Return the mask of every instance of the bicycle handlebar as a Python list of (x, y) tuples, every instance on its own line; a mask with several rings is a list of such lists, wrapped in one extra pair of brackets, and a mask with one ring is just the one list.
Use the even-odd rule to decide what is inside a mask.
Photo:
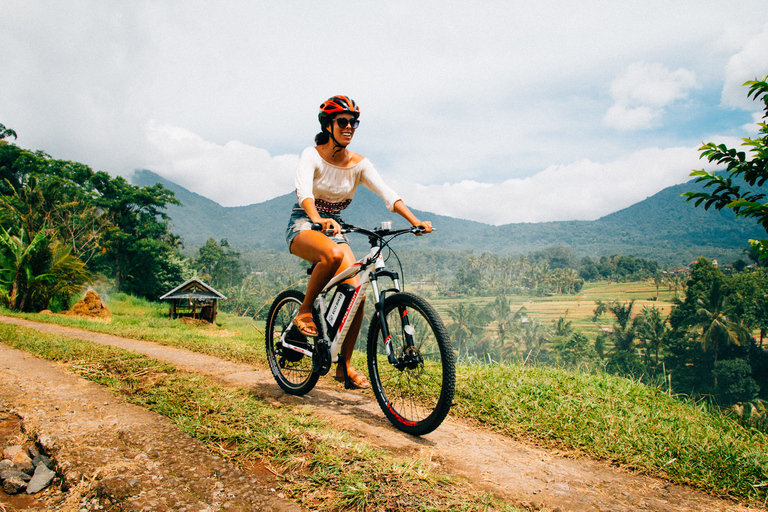
[[(416, 234), (425, 233), (425, 229), (421, 226), (412, 226), (403, 229), (377, 228), (371, 230), (354, 226), (349, 224), (343, 223), (339, 232), (343, 234), (357, 232), (369, 236), (374, 236), (380, 238), (387, 236), (398, 236), (409, 232)], [(311, 229), (317, 231), (322, 231), (322, 225), (317, 223), (312, 223)], [(431, 230), (435, 231), (435, 227)]]

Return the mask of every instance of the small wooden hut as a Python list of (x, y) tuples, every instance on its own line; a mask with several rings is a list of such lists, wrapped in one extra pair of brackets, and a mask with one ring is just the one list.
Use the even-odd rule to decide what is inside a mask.
[(190, 279), (159, 298), (162, 300), (166, 300), (170, 302), (169, 318), (173, 319), (181, 317), (189, 317), (206, 321), (211, 323), (215, 323), (218, 307), (218, 301), (227, 299), (228, 298), (216, 290), (199, 279), (195, 277)]

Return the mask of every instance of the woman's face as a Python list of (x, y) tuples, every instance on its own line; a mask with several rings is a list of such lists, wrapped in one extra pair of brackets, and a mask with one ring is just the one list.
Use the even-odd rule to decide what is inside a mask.
[[(351, 122), (355, 119), (353, 115), (349, 114), (340, 114), (335, 117), (331, 123), (331, 127), (334, 137), (341, 145), (346, 146), (350, 143), (354, 134), (355, 130), (351, 125)], [(346, 125), (343, 128), (338, 125), (340, 124)], [(346, 119), (339, 124), (340, 119)]]

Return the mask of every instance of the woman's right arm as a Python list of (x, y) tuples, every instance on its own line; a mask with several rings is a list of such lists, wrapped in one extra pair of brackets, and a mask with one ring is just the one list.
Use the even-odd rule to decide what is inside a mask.
[(322, 232), (332, 233), (334, 236), (340, 233), (341, 227), (334, 219), (321, 217), (318, 212), (315, 205), (314, 199), (310, 198), (302, 200), (301, 205), (307, 214), (311, 222), (322, 225)]
[(312, 160), (312, 152), (317, 152), (312, 148), (308, 148), (302, 153), (295, 178), (295, 188), (297, 196), (297, 201), (305, 210), (309, 215), (310, 211), (303, 205), (307, 199), (311, 199), (314, 209), (314, 182), (315, 166)]
[(315, 163), (312, 158), (318, 153), (314, 148), (306, 148), (301, 156), (295, 180), (295, 186), (297, 197), (297, 201), (304, 210), (312, 223), (322, 224), (324, 231), (333, 231), (336, 235), (341, 227), (331, 219), (323, 219), (319, 214), (315, 206), (314, 193), (314, 187)]
[(314, 181), (316, 164), (313, 159), (320, 157), (314, 148), (308, 148), (302, 153), (295, 181), (297, 200), (308, 216), (311, 222), (319, 224), (323, 226), (323, 232), (329, 232), (335, 235), (339, 234), (341, 227), (335, 220), (321, 217), (316, 209), (314, 195)]

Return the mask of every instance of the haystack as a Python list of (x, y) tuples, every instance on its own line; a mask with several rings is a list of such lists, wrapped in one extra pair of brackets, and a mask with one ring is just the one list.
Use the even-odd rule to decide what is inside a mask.
[(92, 290), (88, 290), (84, 298), (79, 301), (68, 311), (64, 314), (71, 316), (83, 316), (101, 318), (111, 318), (111, 313), (107, 307), (102, 302), (98, 293)]

